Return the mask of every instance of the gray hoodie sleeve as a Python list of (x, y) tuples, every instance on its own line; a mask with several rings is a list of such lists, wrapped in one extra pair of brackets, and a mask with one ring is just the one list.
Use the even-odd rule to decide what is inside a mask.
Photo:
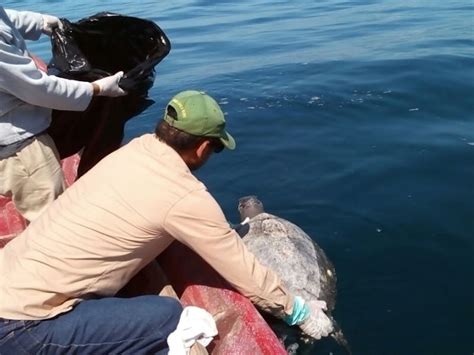
[(0, 77), (0, 91), (3, 91), (29, 104), (48, 108), (61, 110), (82, 111), (86, 109), (92, 99), (93, 93), (93, 88), (90, 83), (64, 79), (48, 75), (37, 68), (32, 58), (15, 53), (15, 49), (0, 41), (0, 69), (2, 73)]
[[(90, 83), (72, 80), (68, 80), (49, 75), (38, 69), (30, 55), (21, 36), (20, 29), (31, 38), (39, 36), (43, 22), (41, 14), (27, 12), (19, 12), (11, 10), (5, 11), (0, 7), (0, 116), (14, 109), (23, 102), (33, 105), (59, 110), (82, 111), (86, 109), (92, 99), (93, 89)], [(19, 30), (11, 28), (12, 24), (20, 26)]]
[[(35, 13), (4, 10), (0, 5), (0, 115), (11, 111), (20, 104), (19, 100), (32, 105), (61, 110), (82, 111), (86, 109), (93, 97), (93, 88), (90, 83), (64, 79), (49, 75), (38, 69), (28, 52), (19, 32), (21, 30), (30, 37), (40, 36), (42, 25), (42, 15)], [(12, 30), (10, 21), (21, 27), (16, 31)], [(4, 15), (8, 16), (7, 20)]]
[(27, 11), (17, 11), (9, 9), (4, 9), (7, 15), (16, 29), (20, 32), (24, 39), (31, 40), (37, 40), (41, 36), (43, 27), (43, 18), (41, 14), (33, 12)]

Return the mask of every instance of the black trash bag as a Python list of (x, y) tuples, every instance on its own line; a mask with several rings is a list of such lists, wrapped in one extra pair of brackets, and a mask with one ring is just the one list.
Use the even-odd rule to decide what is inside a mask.
[(119, 81), (119, 86), (128, 92), (128, 95), (115, 98), (97, 96), (93, 98), (86, 111), (80, 112), (53, 110), (51, 126), (48, 131), (54, 140), (62, 159), (82, 150), (81, 160), (78, 169), (79, 178), (106, 155), (119, 148), (123, 138), (125, 123), (153, 103), (147, 96), (148, 90), (153, 85), (155, 74), (154, 68), (170, 51), (170, 43), (164, 32), (153, 21), (111, 13), (100, 13), (73, 23), (62, 18), (63, 29), (55, 29), (51, 38), (52, 43), (53, 57), (48, 66), (48, 73), (65, 78), (91, 82), (124, 70), (124, 77)]

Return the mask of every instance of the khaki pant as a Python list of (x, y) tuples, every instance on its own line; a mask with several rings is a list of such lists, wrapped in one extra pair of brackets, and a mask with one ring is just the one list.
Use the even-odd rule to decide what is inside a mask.
[(15, 206), (25, 219), (31, 222), (41, 214), (65, 189), (65, 183), (63, 173), (61, 169), (58, 152), (52, 139), (48, 134), (43, 134), (34, 138), (30, 143), (23, 147), (15, 154), (9, 157), (0, 160), (0, 195), (12, 196)]

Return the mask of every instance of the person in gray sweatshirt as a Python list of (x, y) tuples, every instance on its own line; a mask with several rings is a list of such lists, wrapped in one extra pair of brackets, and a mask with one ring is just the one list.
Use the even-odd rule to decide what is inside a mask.
[(52, 109), (71, 111), (85, 111), (94, 95), (115, 97), (127, 94), (117, 85), (124, 72), (119, 72), (91, 83), (65, 79), (49, 75), (39, 68), (28, 51), (25, 40), (37, 40), (42, 34), (51, 35), (54, 28), (61, 25), (60, 20), (54, 16), (27, 11), (16, 11), (0, 7), (0, 195), (11, 196), (18, 211), (29, 221), (34, 220), (65, 188), (64, 177), (60, 166), (59, 155), (52, 139), (46, 132), (50, 124)]

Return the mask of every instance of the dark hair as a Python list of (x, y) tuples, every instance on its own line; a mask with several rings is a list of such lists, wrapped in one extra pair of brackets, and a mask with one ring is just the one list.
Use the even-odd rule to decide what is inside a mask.
[[(162, 120), (156, 125), (155, 133), (159, 140), (165, 143), (177, 151), (180, 151), (190, 149), (196, 146), (200, 142), (202, 141), (203, 137), (198, 136), (187, 133), (176, 128), (170, 125), (166, 121)], [(175, 110), (172, 106), (167, 106), (167, 115), (177, 120), (177, 114)]]
[[(159, 140), (165, 143), (177, 151), (181, 151), (193, 148), (200, 143), (204, 139), (208, 139), (212, 141), (214, 152), (217, 153), (221, 152), (223, 150), (224, 146), (219, 139), (208, 137), (196, 136), (180, 130), (168, 124), (165, 120), (161, 120), (157, 125), (155, 130), (155, 134)], [(177, 111), (171, 106), (167, 106), (167, 115), (173, 118), (173, 119), (177, 119)]]

